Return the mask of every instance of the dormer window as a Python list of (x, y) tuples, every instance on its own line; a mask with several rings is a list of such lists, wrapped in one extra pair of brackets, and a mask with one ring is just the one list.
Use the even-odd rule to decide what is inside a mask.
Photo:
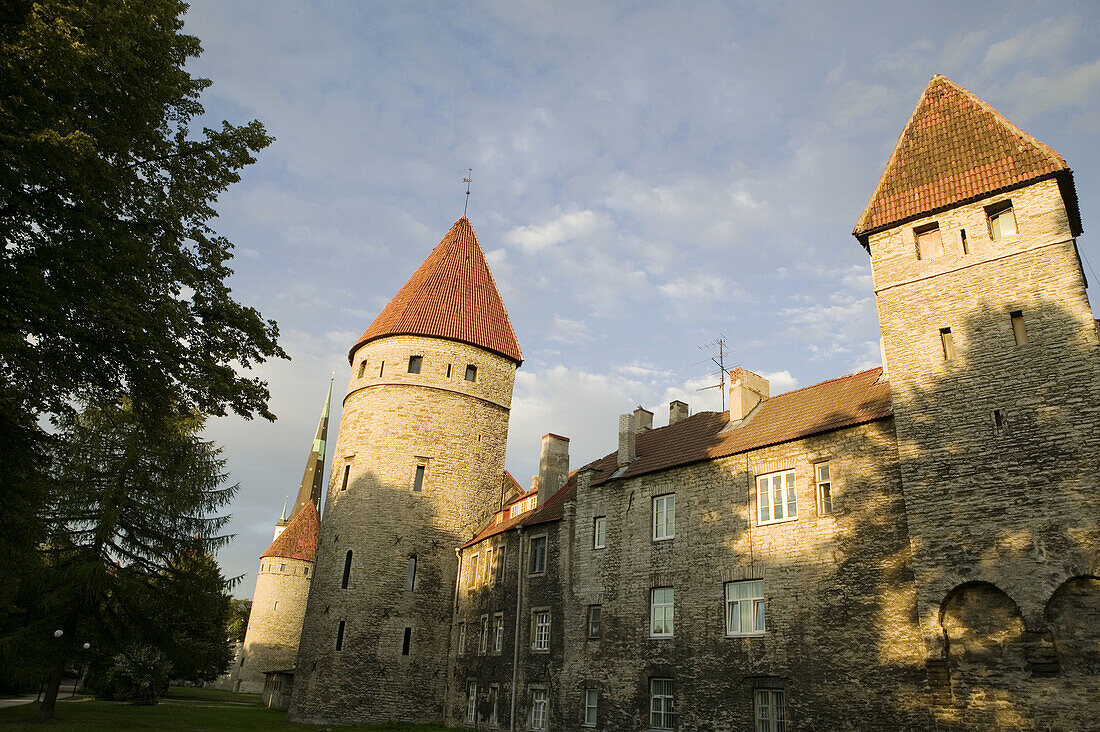
[(937, 258), (943, 256), (944, 252), (941, 234), (938, 223), (933, 223), (914, 229), (916, 240), (916, 252), (918, 260), (924, 260)]
[(995, 241), (1007, 237), (1017, 235), (1017, 226), (1011, 200), (994, 204), (985, 208), (988, 219), (991, 238)]

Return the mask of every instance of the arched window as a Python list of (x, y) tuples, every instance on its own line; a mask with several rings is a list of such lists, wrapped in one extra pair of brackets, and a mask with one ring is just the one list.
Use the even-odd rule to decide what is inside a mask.
[(352, 559), (353, 550), (348, 550), (346, 554), (344, 569), (342, 579), (341, 588), (344, 589), (348, 588)]
[(1070, 578), (1056, 590), (1048, 602), (1045, 613), (1053, 634), (1054, 644), (1061, 668), (1067, 672), (1091, 675), (1100, 674), (1100, 578), (1088, 576)]

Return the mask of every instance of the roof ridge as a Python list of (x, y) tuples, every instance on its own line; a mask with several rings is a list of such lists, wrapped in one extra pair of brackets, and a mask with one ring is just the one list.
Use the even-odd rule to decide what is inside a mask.
[(813, 384), (783, 392), (772, 397), (768, 397), (768, 399), (773, 399), (795, 393), (822, 386), (831, 383), (864, 375), (877, 370), (881, 371), (883, 366), (876, 366), (829, 379)]

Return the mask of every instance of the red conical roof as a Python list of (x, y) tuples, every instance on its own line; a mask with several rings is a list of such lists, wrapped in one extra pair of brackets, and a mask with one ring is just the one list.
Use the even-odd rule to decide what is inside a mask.
[[(1070, 170), (1060, 155), (1010, 122), (988, 104), (944, 76), (935, 75), (927, 85), (906, 125), (874, 191), (853, 232), (863, 242), (868, 233), (949, 206), (1061, 172), (1068, 176)], [(1064, 192), (1072, 220), (1077, 207), (1071, 177)]]
[(389, 335), (422, 335), (460, 341), (492, 351), (521, 364), (523, 357), (502, 301), (476, 236), (468, 219), (464, 216), (457, 221), (443, 239), (363, 334), (349, 353), (349, 361), (353, 359), (356, 349), (367, 342)]
[(293, 559), (312, 562), (314, 559), (319, 537), (319, 517), (317, 509), (314, 503), (310, 501), (303, 507), (261, 556), (261, 558), (274, 557)]

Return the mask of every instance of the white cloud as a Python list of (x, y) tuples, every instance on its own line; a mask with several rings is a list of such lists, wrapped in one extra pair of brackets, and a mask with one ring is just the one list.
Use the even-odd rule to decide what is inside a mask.
[(798, 388), (798, 380), (786, 370), (781, 371), (767, 372), (759, 374), (769, 381), (769, 395), (773, 396)]
[(552, 246), (587, 236), (596, 230), (601, 223), (601, 217), (596, 211), (584, 210), (562, 214), (551, 220), (542, 224), (521, 226), (516, 227), (506, 235), (507, 239), (529, 253), (539, 252)]
[(592, 330), (582, 321), (572, 320), (555, 315), (547, 334), (549, 340), (560, 343), (575, 345), (592, 339)]

